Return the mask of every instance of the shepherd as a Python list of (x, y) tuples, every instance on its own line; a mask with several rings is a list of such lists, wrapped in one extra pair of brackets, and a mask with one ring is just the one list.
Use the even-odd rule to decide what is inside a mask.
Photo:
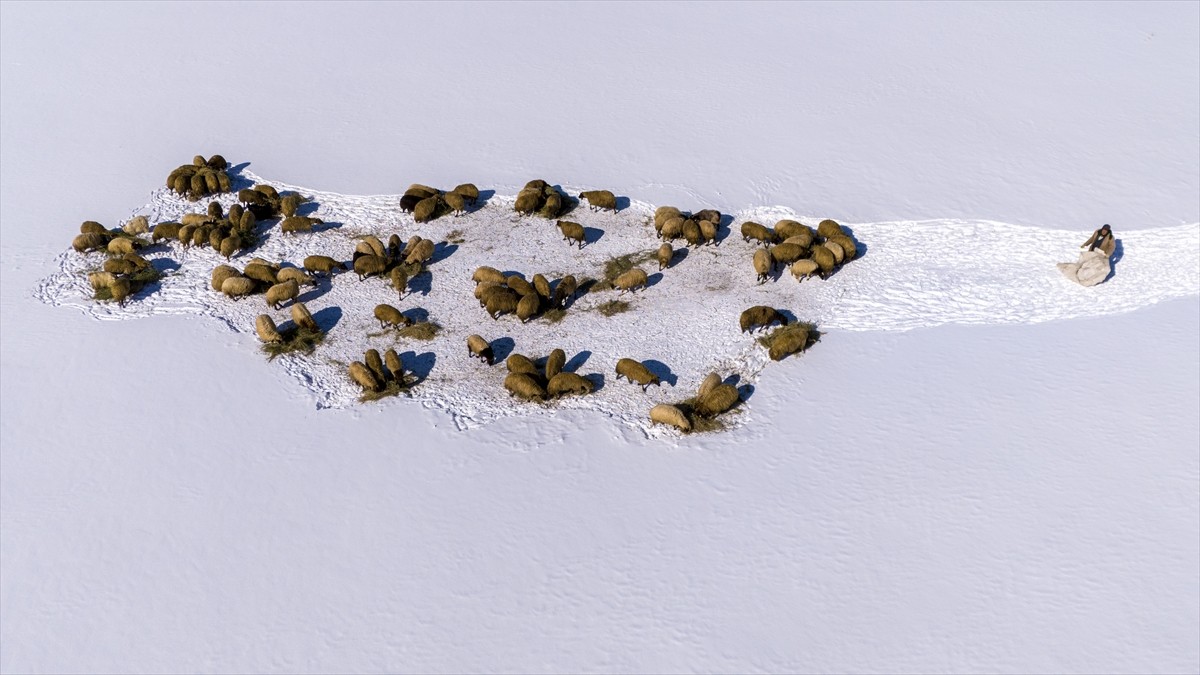
[(1093, 286), (1106, 280), (1112, 274), (1112, 264), (1110, 259), (1114, 252), (1116, 241), (1109, 224), (1104, 224), (1101, 228), (1097, 229), (1092, 235), (1080, 248), (1088, 249), (1080, 254), (1078, 262), (1072, 263), (1060, 263), (1056, 266), (1068, 278), (1084, 286)]
[(1115, 239), (1113, 235), (1109, 224), (1104, 224), (1101, 228), (1097, 229), (1092, 235), (1080, 248), (1090, 247), (1087, 251), (1093, 251), (1099, 248), (1104, 252), (1106, 256), (1111, 256), (1115, 248)]

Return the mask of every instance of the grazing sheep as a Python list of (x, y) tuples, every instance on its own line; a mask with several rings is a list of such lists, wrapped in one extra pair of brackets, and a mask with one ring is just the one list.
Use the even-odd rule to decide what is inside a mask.
[(674, 252), (670, 243), (663, 243), (657, 251), (656, 256), (660, 271), (670, 267), (670, 264), (673, 258)]
[(130, 274), (138, 270), (137, 265), (131, 261), (124, 258), (110, 258), (104, 261), (103, 266), (104, 271), (115, 275)]
[(702, 397), (696, 400), (694, 411), (698, 416), (710, 418), (727, 411), (740, 402), (740, 395), (736, 387), (729, 384), (719, 384)]
[(398, 234), (392, 234), (389, 238), (385, 257), (396, 259), (400, 256), (404, 245)]
[(420, 196), (422, 199), (439, 195), (442, 192), (435, 188), (421, 184), (411, 184), (405, 192), (406, 196), (408, 194)]
[(403, 299), (405, 291), (407, 287), (409, 276), (405, 267), (401, 265), (397, 265), (390, 270), (389, 274), (389, 278), (393, 287), (398, 293), (398, 299)]
[(654, 216), (654, 223), (656, 230), (661, 230), (667, 221), (677, 217), (681, 217), (682, 213), (678, 208), (670, 206), (663, 206), (656, 209)]
[(387, 304), (378, 304), (374, 310), (374, 316), (380, 323), (381, 328), (392, 327), (405, 327), (412, 325), (413, 321), (396, 308)]
[(195, 229), (192, 236), (192, 245), (198, 247), (202, 246), (206, 243), (208, 243), (210, 229), (205, 226), (200, 226)]
[(522, 296), (518, 303), (516, 312), (519, 319), (524, 323), (538, 315), (541, 305), (541, 297), (536, 293), (530, 293)]
[(419, 263), (424, 263), (432, 258), (435, 252), (435, 245), (433, 241), (428, 239), (420, 239), (416, 244), (409, 247), (405, 262), (406, 265), (411, 265)]
[(367, 350), (364, 354), (364, 363), (376, 377), (379, 382), (386, 382), (388, 378), (381, 356), (377, 350), (372, 348)]
[(268, 286), (272, 286), (278, 283), (277, 273), (275, 269), (267, 264), (253, 262), (246, 265), (242, 273), (244, 276)]
[(482, 337), (476, 334), (472, 334), (467, 337), (466, 341), (469, 355), (485, 361), (489, 366), (494, 364), (494, 352), (489, 342)]
[(419, 202), (426, 198), (422, 196), (414, 194), (407, 194), (402, 196), (399, 204), (402, 211), (406, 213), (412, 213)]
[(345, 270), (346, 268), (344, 264), (337, 261), (330, 257), (322, 255), (313, 255), (305, 258), (302, 263), (302, 267), (306, 270), (312, 273), (331, 274), (336, 270)]
[(439, 197), (435, 196), (431, 196), (422, 200), (416, 204), (413, 210), (413, 216), (415, 221), (419, 223), (428, 222), (436, 217), (437, 208), (439, 204)]
[(821, 236), (827, 239), (839, 235), (846, 235), (843, 229), (836, 221), (829, 219), (824, 219), (818, 224), (817, 233)]
[(122, 227), (123, 231), (130, 235), (135, 236), (148, 233), (149, 227), (148, 218), (144, 215), (140, 215), (133, 218)]
[(240, 189), (237, 194), (238, 201), (246, 204), (250, 204), (262, 206), (269, 206), (270, 201), (267, 195), (257, 189)]
[(517, 293), (506, 285), (500, 285), (489, 282), (485, 282), (477, 287), (477, 296), (480, 302), (481, 306), (486, 306), (489, 300), (493, 297), (499, 295), (511, 296), (515, 312), (515, 305), (520, 299)]
[(592, 393), (595, 385), (589, 380), (575, 373), (567, 372), (559, 372), (548, 380), (547, 390), (549, 395), (557, 398), (567, 394), (584, 395)]
[(485, 308), (488, 314), (495, 320), (502, 314), (514, 313), (517, 309), (519, 301), (517, 294), (510, 290), (505, 293), (493, 293), (486, 296)]
[(532, 295), (536, 295), (536, 291), (532, 285), (522, 277), (516, 274), (506, 276), (505, 283), (508, 287), (522, 296)]
[(293, 323), (303, 329), (316, 332), (320, 330), (311, 313), (303, 302), (296, 302), (291, 305), (290, 312)]
[(111, 233), (101, 224), (95, 221), (84, 221), (80, 227), (80, 234), (97, 234), (106, 235)]
[(107, 271), (93, 272), (88, 274), (88, 280), (93, 290), (99, 290), (103, 288), (108, 288), (116, 279), (115, 274)]
[(708, 220), (697, 220), (700, 229), (701, 237), (704, 243), (711, 243), (715, 245), (718, 233), (718, 224), (712, 222)]
[(181, 221), (182, 225), (192, 225), (197, 226), (215, 222), (217, 219), (207, 213), (187, 213), (182, 216)]
[(546, 361), (545, 368), (545, 375), (548, 381), (556, 375), (562, 372), (566, 362), (566, 357), (565, 352), (561, 349), (557, 348), (552, 350)]
[(543, 300), (548, 302), (551, 297), (551, 289), (549, 281), (543, 274), (537, 273), (532, 278), (532, 285), (538, 296)]
[(748, 242), (753, 239), (760, 243), (770, 244), (775, 242), (777, 239), (775, 232), (759, 223), (751, 221), (747, 221), (741, 225), (741, 232), (744, 241)]
[(372, 235), (365, 235), (360, 243), (361, 244), (366, 244), (369, 249), (367, 252), (382, 258), (387, 258), (387, 250), (382, 241)]
[(384, 362), (391, 377), (395, 381), (399, 383), (404, 383), (404, 368), (402, 359), (393, 348), (388, 348), (384, 354)]
[(229, 278), (233, 277), (242, 276), (241, 272), (229, 265), (222, 264), (214, 268), (211, 274), (211, 286), (214, 291), (220, 292), (224, 281)]
[(240, 203), (236, 203), (229, 207), (227, 218), (232, 224), (238, 224), (245, 212), (244, 208)]
[(617, 211), (617, 203), (616, 196), (610, 191), (606, 190), (582, 191), (579, 196), (581, 200), (586, 199), (589, 203), (589, 208), (594, 211), (605, 210)]
[(793, 244), (802, 247), (803, 249), (807, 249), (812, 246), (813, 241), (812, 237), (804, 235), (796, 235), (786, 239), (780, 243), (787, 244)]
[(640, 362), (627, 358), (622, 358), (617, 363), (615, 368), (618, 380), (622, 377), (626, 378), (632, 383), (636, 383), (641, 385), (644, 393), (649, 385), (661, 386), (660, 379)]
[(572, 275), (566, 275), (560, 280), (555, 288), (551, 304), (560, 309), (564, 308), (567, 301), (571, 299), (575, 293), (578, 287), (575, 277)]
[(779, 238), (785, 240), (793, 236), (814, 235), (813, 229), (797, 221), (788, 219), (778, 221), (775, 225), (774, 229)]
[(648, 282), (648, 276), (646, 272), (640, 268), (636, 267), (627, 271), (619, 276), (612, 282), (614, 286), (620, 289), (620, 295), (627, 291), (632, 292), (638, 288), (642, 288), (646, 286)]
[(218, 154), (214, 154), (206, 161), (206, 166), (217, 171), (224, 171), (229, 165), (226, 159), (222, 156)]
[(236, 300), (254, 293), (257, 288), (257, 284), (254, 279), (243, 276), (235, 276), (226, 278), (222, 283), (221, 291), (229, 297)]
[(811, 259), (801, 259), (792, 264), (790, 269), (794, 278), (799, 282), (816, 275), (820, 269), (819, 265)]
[(510, 396), (516, 396), (529, 401), (544, 401), (547, 395), (545, 390), (540, 385), (540, 384), (529, 375), (524, 373), (510, 373), (504, 380), (504, 388), (509, 391)]
[(651, 422), (655, 423), (671, 425), (684, 432), (690, 431), (692, 427), (690, 422), (680, 409), (674, 406), (667, 404), (658, 404), (651, 408), (649, 415)]
[(770, 255), (773, 260), (773, 264), (779, 264), (788, 265), (805, 256), (806, 250), (797, 244), (782, 243), (770, 248)]
[(481, 266), (476, 269), (472, 276), (472, 280), (478, 283), (491, 282), (502, 284), (506, 284), (506, 278), (504, 274), (497, 269), (487, 266)]
[(386, 259), (375, 255), (364, 255), (358, 258), (353, 262), (354, 272), (359, 275), (360, 282), (369, 277), (382, 275), (386, 270), (388, 265)]
[(773, 307), (759, 305), (749, 308), (741, 313), (739, 321), (742, 333), (751, 332), (758, 328), (767, 327), (777, 321), (786, 327), (787, 323), (786, 317)]
[(382, 388), (382, 383), (377, 379), (375, 374), (364, 364), (355, 360), (349, 367), (349, 374), (352, 380), (363, 388), (364, 391), (379, 392)]
[(690, 246), (698, 246), (705, 242), (698, 224), (694, 219), (688, 219), (684, 221), (682, 228), (682, 234), (684, 238)]
[(167, 221), (157, 224), (154, 228), (151, 234), (152, 242), (156, 243), (162, 239), (176, 238), (182, 225), (180, 223)]
[(451, 210), (452, 216), (461, 216), (465, 211), (466, 201), (463, 196), (453, 192), (443, 194), (442, 198), (445, 203)]
[(291, 300), (292, 302), (299, 296), (299, 288), (298, 283), (294, 280), (275, 284), (266, 291), (266, 303), (272, 308), (277, 310), (281, 308), (284, 302)]
[(711, 209), (705, 209), (693, 214), (692, 218), (699, 221), (707, 221), (715, 225), (719, 225), (722, 215), (719, 210)]
[(480, 193), (478, 188), (473, 184), (468, 183), (456, 186), (451, 192), (464, 198), (469, 204), (473, 205), (477, 203)]
[(123, 307), (127, 298), (130, 296), (133, 291), (130, 279), (119, 277), (112, 281), (108, 287), (112, 300), (117, 301), (119, 305)]
[(846, 262), (853, 260), (857, 254), (857, 245), (853, 239), (845, 235), (839, 235), (827, 238), (827, 242), (832, 242), (837, 244), (842, 248)]
[(254, 230), (257, 225), (257, 220), (254, 212), (248, 210), (241, 213), (237, 221), (237, 225), (239, 230), (247, 232)]
[(216, 201), (211, 201), (206, 210), (208, 216), (214, 220), (221, 220), (224, 216), (222, 207), (220, 203)]
[(100, 234), (90, 233), (77, 235), (72, 242), (73, 249), (78, 252), (88, 252), (105, 248), (108, 242), (108, 237)]
[(242, 247), (242, 240), (236, 233), (229, 236), (222, 238), (219, 244), (219, 250), (221, 255), (228, 260)]
[(323, 224), (323, 220), (317, 218), (302, 216), (290, 216), (283, 219), (280, 223), (280, 228), (283, 233), (311, 232), (315, 225)]
[(212, 248), (216, 251), (220, 251), (220, 245), (226, 234), (220, 226), (217, 226), (208, 231), (208, 242), (211, 248)]
[(683, 233), (686, 220), (680, 216), (676, 216), (666, 221), (665, 222), (659, 232), (660, 237), (665, 240), (672, 240), (680, 237)]
[(271, 316), (264, 314), (260, 314), (256, 320), (256, 332), (261, 341), (268, 343), (278, 343), (283, 341), (283, 337), (279, 332), (276, 325)]
[(769, 355), (772, 360), (779, 361), (790, 355), (804, 350), (808, 342), (809, 331), (801, 326), (793, 326), (792, 328), (778, 332), (772, 339), (769, 348)]
[(486, 302), (485, 294), (497, 292), (490, 290), (496, 288), (502, 288), (506, 290), (511, 290), (504, 284), (500, 284), (493, 282), (482, 282), (477, 284), (474, 293), (475, 298), (479, 301), (481, 307), (485, 306)]
[(833, 239), (827, 239), (822, 245), (833, 253), (836, 265), (841, 265), (845, 258), (845, 252), (841, 245)]
[(510, 373), (523, 373), (536, 376), (541, 374), (532, 360), (522, 354), (514, 353), (509, 356), (506, 360), (506, 367)]
[(133, 263), (138, 269), (146, 269), (152, 266), (150, 262), (137, 253), (128, 253), (123, 256), (123, 259)]
[(774, 266), (774, 262), (770, 253), (766, 249), (755, 249), (752, 260), (753, 266), (757, 276), (757, 280), (759, 284), (763, 283), (769, 279)]
[(289, 194), (282, 197), (280, 201), (280, 210), (285, 217), (290, 217), (295, 216), (300, 202), (299, 197), (295, 194)]
[(313, 278), (298, 268), (292, 267), (287, 267), (279, 270), (276, 275), (278, 282), (294, 281), (299, 285), (305, 285), (314, 286), (315, 282)]
[(270, 269), (277, 274), (281, 268), (279, 264), (260, 257), (253, 257), (247, 262), (250, 264), (262, 265)]
[(541, 201), (541, 194), (540, 189), (535, 189), (525, 188), (520, 191), (517, 196), (514, 205), (514, 210), (519, 213), (526, 215), (530, 214), (537, 210)]
[(826, 279), (833, 271), (836, 263), (834, 255), (830, 250), (822, 245), (814, 245), (810, 251), (810, 257), (821, 269), (820, 275), (822, 279)]
[(708, 375), (707, 375), (698, 388), (697, 395), (697, 399), (702, 398), (713, 389), (722, 383), (722, 378), (717, 372), (712, 372)]
[(561, 196), (556, 190), (547, 195), (545, 201), (542, 206), (538, 211), (539, 215), (545, 218), (554, 218), (561, 214), (564, 210), (565, 205)]

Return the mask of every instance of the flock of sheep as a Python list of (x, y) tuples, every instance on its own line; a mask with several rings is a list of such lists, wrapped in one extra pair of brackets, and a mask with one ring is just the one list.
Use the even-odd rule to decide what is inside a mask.
[[(262, 184), (237, 191), (238, 203), (225, 212), (217, 201), (210, 203), (205, 213), (194, 213), (150, 227), (144, 215), (134, 218), (120, 230), (109, 230), (91, 220), (84, 223), (72, 246), (78, 252), (104, 251), (110, 257), (88, 277), (98, 299), (113, 299), (123, 304), (140, 286), (157, 279), (157, 271), (137, 251), (145, 246), (176, 240), (184, 247), (209, 245), (228, 260), (260, 242), (260, 226), (277, 219), (281, 233), (308, 233), (323, 221), (298, 213), (306, 198)], [(235, 300), (262, 293), (267, 306), (278, 311), (290, 303), (291, 325), (278, 326), (268, 313), (256, 316), (256, 334), (265, 345), (280, 346), (301, 331), (310, 337), (324, 335), (300, 297), (301, 286), (316, 286), (316, 278), (352, 269), (360, 281), (383, 277), (402, 301), (410, 279), (422, 272), (435, 256), (439, 244), (416, 235), (405, 241), (393, 233), (386, 244), (373, 234), (359, 238), (349, 264), (325, 255), (309, 255), (298, 265), (253, 258), (240, 270), (230, 264), (216, 264), (211, 273), (211, 288)], [(824, 220), (814, 229), (793, 220), (780, 220), (771, 228), (751, 221), (741, 224), (742, 239), (767, 246), (753, 251), (752, 262), (760, 284), (770, 278), (779, 265), (788, 265), (798, 281), (817, 275), (823, 279), (857, 255), (857, 243), (836, 221)], [(473, 273), (475, 299), (493, 320), (512, 313), (522, 322), (534, 320), (548, 310), (566, 311), (581, 285), (571, 273), (553, 282), (540, 272), (528, 280), (521, 274), (481, 265)], [(513, 353), (505, 361), (508, 372), (503, 385), (510, 395), (529, 402), (593, 393), (594, 380), (565, 370), (566, 354), (556, 348), (542, 361)], [(718, 245), (722, 214), (710, 208), (691, 213), (667, 205), (654, 211), (653, 226), (663, 242), (653, 254), (660, 270), (670, 269), (675, 253), (671, 241), (683, 239), (688, 246)], [(699, 421), (727, 412), (740, 402), (739, 391), (712, 372), (687, 402), (655, 405), (649, 412), (651, 421), (691, 432)], [(761, 341), (774, 361), (804, 350), (816, 339), (816, 331), (802, 322), (789, 323), (785, 312), (769, 306), (754, 306), (739, 314), (742, 333), (783, 325)], [(479, 201), (479, 189), (468, 182), (448, 191), (412, 184), (400, 199), (400, 209), (422, 223), (447, 214), (460, 215)], [(206, 161), (202, 156), (170, 173), (166, 186), (193, 201), (232, 189), (225, 160), (217, 154)], [(371, 348), (348, 366), (348, 377), (367, 394), (408, 386), (402, 360), (392, 348), (383, 355)], [(576, 205), (563, 191), (541, 179), (528, 182), (515, 199), (514, 211), (555, 220)], [(622, 357), (615, 363), (615, 376), (643, 389), (660, 384), (660, 378), (640, 360)], [(621, 294), (647, 287), (648, 273), (636, 265), (607, 280)], [(379, 303), (373, 312), (382, 329), (409, 327), (414, 322), (393, 304)], [(618, 211), (618, 200), (611, 191), (598, 190), (578, 195), (593, 211)], [(468, 354), (494, 366), (493, 344), (476, 333), (466, 338)], [(578, 223), (558, 219), (556, 225), (567, 242), (583, 248), (586, 229)]]

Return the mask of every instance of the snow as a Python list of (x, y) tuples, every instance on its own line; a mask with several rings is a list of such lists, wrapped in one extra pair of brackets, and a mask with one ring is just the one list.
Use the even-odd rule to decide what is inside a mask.
[[(750, 5), (307, 5), (283, 13), (274, 5), (4, 5), (0, 6), (0, 186), (0, 364), (0, 670), (9, 671), (818, 671), (1195, 672), (1200, 669), (1200, 357), (1196, 225), (1200, 218), (1200, 11), (1195, 4)], [(851, 227), (868, 252), (825, 283), (782, 280), (746, 289), (812, 308), (829, 332), (809, 354), (761, 369), (741, 427), (721, 434), (659, 438), (588, 409), (506, 416), (465, 430), (416, 400), (315, 409), (323, 395), (260, 355), (252, 332), (195, 314), (261, 310), (181, 291), (170, 316), (170, 285), (117, 311), (47, 306), (44, 282), (78, 259), (60, 254), (82, 219), (117, 224), (175, 164), (216, 151), (270, 180), (325, 191), (328, 203), (394, 193), (413, 181), (448, 186), (468, 179), (505, 197), (530, 178), (612, 189), (643, 204), (833, 217)], [(1055, 270), (1099, 223), (1111, 222), (1125, 249), (1111, 280), (1090, 290), (1073, 285)], [(467, 246), (434, 264), (433, 304), (442, 272), (470, 266)], [(748, 274), (747, 247), (736, 236), (716, 250)], [(179, 291), (212, 261), (189, 250)], [(609, 227), (588, 257), (629, 241)], [(658, 308), (672, 275), (636, 300)], [(78, 307), (76, 278), (52, 295)], [(454, 371), (457, 355), (439, 353), (433, 372)]]

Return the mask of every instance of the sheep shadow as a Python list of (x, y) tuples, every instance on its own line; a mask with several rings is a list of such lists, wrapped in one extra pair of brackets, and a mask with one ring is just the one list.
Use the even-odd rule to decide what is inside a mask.
[(683, 247), (684, 248), (673, 249), (670, 263), (666, 269), (670, 269), (675, 267), (687, 259), (690, 254), (690, 249)]
[(486, 206), (488, 202), (495, 194), (495, 190), (492, 190), (480, 190), (479, 195), (474, 204), (469, 205), (465, 212), (470, 214), (482, 209)]
[(428, 296), (431, 291), (433, 275), (429, 270), (423, 270), (408, 280), (407, 288), (410, 294), (417, 293), (423, 296)]
[(173, 259), (169, 258), (158, 258), (149, 261), (152, 267), (160, 274), (164, 274), (177, 271), (181, 268), (181, 264)]
[(600, 240), (604, 233), (604, 231), (598, 228), (588, 227), (584, 227), (584, 246), (592, 244)]
[(405, 371), (413, 374), (417, 379), (408, 386), (414, 386), (420, 384), (426, 380), (431, 372), (437, 361), (437, 357), (435, 353), (431, 352), (426, 352), (419, 354), (412, 351), (407, 351), (399, 354), (405, 370)]
[(591, 350), (584, 350), (579, 352), (566, 362), (563, 367), (564, 371), (572, 372), (576, 371), (585, 364), (592, 354)]
[[(321, 206), (318, 202), (310, 200), (302, 202), (296, 209), (296, 216), (309, 216), (317, 210)], [(304, 197), (298, 193), (293, 192), (290, 194), (295, 194), (302, 199), (304, 199)]]
[(500, 337), (490, 342), (489, 345), (492, 349), (493, 353), (493, 361), (496, 363), (503, 363), (515, 348), (515, 341), (509, 337)]
[(562, 207), (557, 215), (560, 219), (572, 213), (580, 206), (581, 202), (579, 198), (571, 196), (568, 192), (559, 185), (552, 186), (559, 192), (562, 198)]
[(410, 319), (415, 323), (424, 323), (428, 322), (429, 314), (427, 310), (423, 308), (410, 308), (401, 312), (405, 316)]
[(431, 264), (444, 260), (454, 253), (458, 249), (458, 245), (445, 242), (441, 242), (434, 245), (434, 252), (429, 262)]
[(658, 283), (664, 278), (662, 272), (656, 272), (647, 276), (647, 282), (645, 288), (650, 288), (654, 286)]
[(599, 283), (599, 280), (592, 278), (588, 278), (578, 284), (576, 291), (571, 298), (564, 302), (564, 310), (574, 304), (575, 300), (586, 295), (592, 291), (595, 286)]
[(616, 212), (620, 213), (619, 212), (630, 207), (631, 201), (628, 197), (622, 196), (617, 196), (615, 202), (616, 200)]
[(313, 319), (321, 330), (327, 333), (338, 324), (343, 314), (341, 308), (337, 306), (331, 306), (322, 309), (312, 314)]
[(249, 180), (242, 172), (250, 166), (250, 162), (244, 162), (239, 164), (231, 166), (225, 170), (229, 177), (231, 186), (230, 192), (236, 194), (239, 190), (253, 188), (254, 182)]
[(677, 383), (677, 376), (672, 372), (670, 368), (661, 362), (656, 360), (646, 360), (641, 363), (661, 381), (666, 383), (674, 387)]
[(787, 325), (791, 325), (797, 323), (799, 320), (792, 311), (785, 309), (778, 309), (777, 307), (777, 311), (787, 320)]
[(1110, 273), (1105, 279), (1106, 282), (1115, 275), (1117, 263), (1123, 258), (1124, 251), (1123, 242), (1121, 239), (1114, 239), (1114, 249), (1112, 254), (1109, 259), (1110, 263)]
[(756, 390), (754, 385), (748, 383), (737, 387), (740, 401), (733, 407), (735, 408), (740, 406), (747, 402), (752, 397)]
[(724, 214), (721, 217), (717, 226), (717, 233), (715, 238), (713, 244), (717, 246), (732, 234), (732, 226), (734, 219), (732, 215)]
[(855, 242), (856, 248), (854, 259), (856, 260), (866, 255), (868, 251), (868, 246), (856, 237), (852, 229), (846, 226), (842, 225), (843, 231)]
[(297, 296), (296, 302), (302, 302), (306, 303), (316, 299), (324, 295), (332, 289), (332, 285), (327, 279), (323, 280), (314, 278), (314, 286)]
[(324, 222), (312, 225), (311, 233), (320, 233), (332, 230), (343, 228), (343, 223), (336, 221), (324, 221)]
[(594, 385), (593, 393), (599, 391), (604, 388), (606, 381), (605, 375), (600, 373), (590, 373), (581, 377), (588, 380)]

